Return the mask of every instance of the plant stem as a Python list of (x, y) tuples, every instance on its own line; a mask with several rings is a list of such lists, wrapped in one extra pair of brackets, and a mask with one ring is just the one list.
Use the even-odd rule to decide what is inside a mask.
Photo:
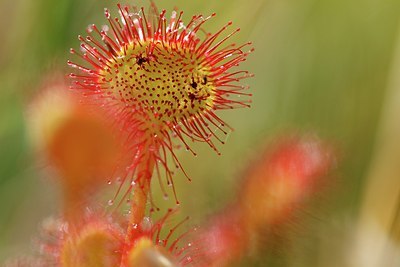
[(148, 201), (148, 199), (150, 188), (151, 174), (150, 174), (144, 178), (143, 182), (135, 184), (132, 189), (133, 193), (131, 201), (131, 209), (130, 224), (132, 225), (141, 223), (143, 219), (145, 216), (146, 205)]
[[(145, 217), (146, 207), (150, 193), (150, 188), (151, 180), (155, 164), (154, 158), (150, 155), (151, 156), (144, 154), (137, 166), (137, 172), (136, 183), (132, 187), (132, 191), (130, 212), (129, 225), (128, 223), (127, 233), (125, 239), (127, 245), (131, 237), (135, 234), (134, 232), (140, 225)], [(123, 253), (120, 266), (125, 266), (127, 259), (128, 253)]]
[(132, 226), (140, 224), (145, 216), (146, 208), (147, 203), (149, 198), (151, 180), (155, 164), (154, 160), (152, 156), (144, 156), (140, 162), (137, 167), (138, 169), (136, 181), (138, 181), (133, 185), (132, 192), (133, 192), (131, 200), (131, 210), (128, 231), (131, 231)]
[(85, 193), (82, 189), (77, 186), (69, 184), (63, 184), (62, 189), (63, 187), (63, 206), (64, 204), (63, 213), (64, 219), (72, 225), (74, 225), (79, 219), (83, 215), (84, 209), (87, 203), (87, 199)]

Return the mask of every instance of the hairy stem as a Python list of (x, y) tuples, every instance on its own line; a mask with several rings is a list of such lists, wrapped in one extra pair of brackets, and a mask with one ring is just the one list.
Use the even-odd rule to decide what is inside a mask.
[[(129, 244), (129, 240), (131, 236), (138, 227), (143, 221), (145, 217), (146, 213), (146, 208), (149, 198), (150, 194), (150, 190), (151, 180), (155, 164), (154, 158), (150, 155), (145, 152), (141, 158), (137, 166), (137, 175), (135, 183), (132, 187), (131, 204), (130, 211), (130, 215), (126, 238), (126, 243)], [(127, 259), (128, 254), (124, 252), (121, 261), (121, 266), (125, 266)], [(145, 151), (145, 149), (141, 151)]]
[(133, 186), (132, 189), (131, 206), (129, 224), (128, 229), (128, 233), (131, 231), (133, 226), (138, 225), (142, 222), (146, 212), (146, 208), (149, 198), (150, 192), (150, 188), (151, 180), (155, 164), (154, 159), (151, 155), (144, 155), (140, 161), (137, 167), (137, 175), (136, 182)]

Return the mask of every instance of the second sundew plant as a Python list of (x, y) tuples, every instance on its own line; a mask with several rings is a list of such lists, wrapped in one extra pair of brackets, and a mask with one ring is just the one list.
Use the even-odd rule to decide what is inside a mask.
[[(218, 143), (223, 144), (231, 128), (218, 115), (219, 110), (249, 107), (251, 95), (242, 80), (253, 76), (248, 72), (238, 68), (253, 50), (251, 43), (239, 45), (230, 42), (231, 36), (238, 33), (238, 29), (229, 30), (231, 21), (214, 33), (207, 33), (205, 26), (216, 14), (208, 16), (195, 15), (188, 22), (184, 22), (183, 12), (158, 10), (152, 1), (148, 13), (142, 8), (118, 5), (119, 17), (113, 17), (106, 8), (105, 15), (109, 23), (101, 27), (90, 25), (87, 29), (87, 36), (79, 36), (80, 49), (70, 49), (74, 57), (67, 64), (75, 70), (69, 76), (69, 86), (59, 77), (52, 83), (47, 81), (41, 97), (37, 98), (30, 113), (38, 147), (57, 171), (64, 193), (64, 208), (61, 217), (44, 220), (37, 246), (39, 254), (31, 259), (18, 259), (5, 266), (56, 267), (160, 267), (205, 266), (218, 267), (231, 266), (253, 249), (259, 236), (265, 236), (265, 231), (293, 218), (295, 213), (317, 189), (321, 177), (326, 175), (334, 162), (330, 147), (314, 136), (293, 136), (282, 140), (259, 153), (256, 161), (243, 175), (237, 198), (197, 228), (182, 230), (190, 224), (188, 218), (168, 226), (177, 209), (171, 209), (158, 220), (153, 219), (155, 205), (152, 196), (152, 179), (158, 179), (164, 196), (171, 193), (179, 203), (173, 180), (174, 169), (180, 169), (190, 180), (190, 170), (185, 170), (179, 162), (177, 150), (180, 146), (196, 155), (190, 146), (192, 142), (203, 142), (219, 154)], [(101, 193), (101, 185), (111, 183), (110, 174), (114, 180), (122, 176), (121, 183), (110, 203), (98, 203), (93, 193)], [(122, 215), (116, 203), (111, 210), (106, 207), (118, 198), (118, 203), (129, 202), (129, 212)], [(172, 186), (172, 193), (165, 190), (165, 184)], [(189, 185), (185, 190), (192, 190)]]

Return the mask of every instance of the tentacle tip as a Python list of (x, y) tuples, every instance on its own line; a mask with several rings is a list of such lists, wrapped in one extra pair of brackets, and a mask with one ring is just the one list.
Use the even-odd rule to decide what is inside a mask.
[(107, 19), (110, 19), (110, 15), (111, 17), (109, 10), (106, 8), (104, 8), (104, 14)]

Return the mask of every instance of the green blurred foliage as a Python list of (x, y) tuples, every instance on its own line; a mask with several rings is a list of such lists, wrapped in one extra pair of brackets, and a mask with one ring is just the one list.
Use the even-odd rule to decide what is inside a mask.
[[(256, 77), (248, 81), (254, 94), (252, 108), (223, 113), (223, 118), (235, 128), (226, 144), (221, 148), (222, 156), (218, 156), (202, 144), (194, 146), (200, 156), (193, 158), (183, 151), (179, 152), (183, 164), (194, 180), (189, 184), (179, 173), (175, 179), (183, 213), (193, 217), (193, 222), (199, 222), (208, 214), (216, 211), (234, 197), (236, 182), (252, 157), (257, 157), (257, 147), (281, 134), (295, 132), (314, 132), (335, 143), (339, 152), (339, 179), (333, 182), (334, 192), (322, 206), (310, 210), (320, 219), (305, 219), (305, 224), (314, 229), (357, 215), (366, 174), (370, 162), (398, 32), (400, 13), (400, 2), (396, 0), (257, 0), (177, 1), (156, 1), (160, 8), (171, 10), (176, 6), (185, 11), (186, 21), (193, 14), (209, 14), (216, 12), (218, 16), (204, 26), (209, 31), (215, 31), (231, 19), (241, 31), (234, 41), (239, 42), (252, 41), (256, 50), (241, 67), (254, 73)], [(116, 1), (74, 0), (13, 0), (1, 0), (0, 5), (1, 41), (0, 46), (0, 261), (29, 249), (31, 237), (36, 235), (40, 220), (58, 211), (58, 188), (52, 181), (41, 177), (41, 163), (36, 161), (26, 139), (25, 112), (43, 77), (54, 69), (68, 73), (66, 65), (70, 47), (78, 47), (77, 35), (85, 33), (85, 27), (91, 23), (104, 24), (103, 11), (104, 6), (113, 6)], [(283, 245), (262, 259), (256, 258), (247, 259), (254, 266), (290, 266), (316, 266), (313, 260), (318, 252), (319, 239), (305, 226), (299, 238), (293, 238), (296, 263), (288, 255)], [(148, 5), (147, 0), (134, 3)], [(161, 205), (174, 205), (172, 200)]]

